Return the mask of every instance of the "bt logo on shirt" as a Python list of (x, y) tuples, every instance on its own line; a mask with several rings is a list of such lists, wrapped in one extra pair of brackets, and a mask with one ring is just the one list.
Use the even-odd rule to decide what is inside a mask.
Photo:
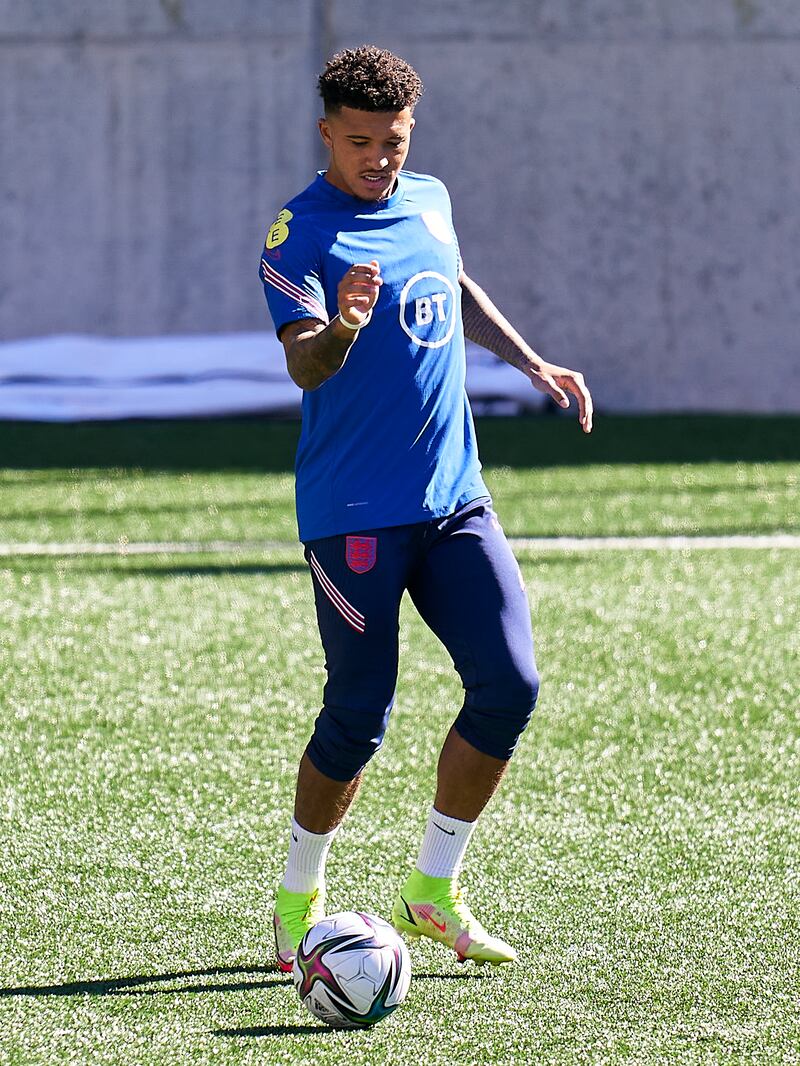
[(421, 326), (429, 324), (434, 321), (434, 304), (436, 309), (436, 316), (440, 322), (445, 322), (447, 318), (447, 313), (445, 307), (447, 294), (444, 292), (433, 293), (430, 297), (420, 297), (415, 300), (415, 309), (416, 325)]
[(447, 277), (434, 271), (423, 271), (413, 276), (405, 285), (401, 293), (399, 316), (401, 325), (406, 334), (418, 345), (429, 348), (439, 348), (448, 343), (453, 336), (456, 321), (455, 306), (456, 295), (452, 284)]

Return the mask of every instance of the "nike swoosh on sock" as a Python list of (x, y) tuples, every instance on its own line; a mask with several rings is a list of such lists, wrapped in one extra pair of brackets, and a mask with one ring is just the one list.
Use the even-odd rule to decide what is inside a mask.
[(445, 834), (453, 836), (455, 835), (455, 830), (448, 830), (444, 828), (433, 821), (433, 825)]

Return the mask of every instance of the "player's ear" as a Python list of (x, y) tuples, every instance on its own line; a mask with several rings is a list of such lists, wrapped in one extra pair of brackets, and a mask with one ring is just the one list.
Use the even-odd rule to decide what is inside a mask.
[(322, 116), (318, 121), (318, 126), (321, 137), (325, 145), (329, 150), (332, 146), (332, 140), (330, 130), (330, 126), (326, 117)]

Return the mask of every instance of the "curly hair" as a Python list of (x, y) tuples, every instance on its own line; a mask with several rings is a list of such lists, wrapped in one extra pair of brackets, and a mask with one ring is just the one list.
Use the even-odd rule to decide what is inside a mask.
[(408, 108), (413, 109), (423, 92), (423, 84), (417, 72), (401, 58), (388, 51), (365, 45), (354, 49), (346, 49), (334, 55), (327, 63), (318, 80), (318, 88), (327, 112), (337, 112), (344, 106), (360, 110), (396, 112)]

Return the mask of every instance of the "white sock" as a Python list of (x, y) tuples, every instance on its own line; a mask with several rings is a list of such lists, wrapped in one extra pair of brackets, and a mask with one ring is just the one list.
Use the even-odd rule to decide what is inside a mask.
[(301, 827), (293, 816), (291, 823), (291, 837), (286, 871), (282, 883), (289, 892), (311, 893), (316, 889), (324, 890), (325, 868), (328, 852), (338, 827), (327, 833), (321, 834), (312, 833)]
[(459, 820), (439, 813), (434, 807), (431, 811), (416, 866), (419, 871), (428, 876), (450, 878), (456, 878), (460, 871), (465, 852), (476, 823)]

